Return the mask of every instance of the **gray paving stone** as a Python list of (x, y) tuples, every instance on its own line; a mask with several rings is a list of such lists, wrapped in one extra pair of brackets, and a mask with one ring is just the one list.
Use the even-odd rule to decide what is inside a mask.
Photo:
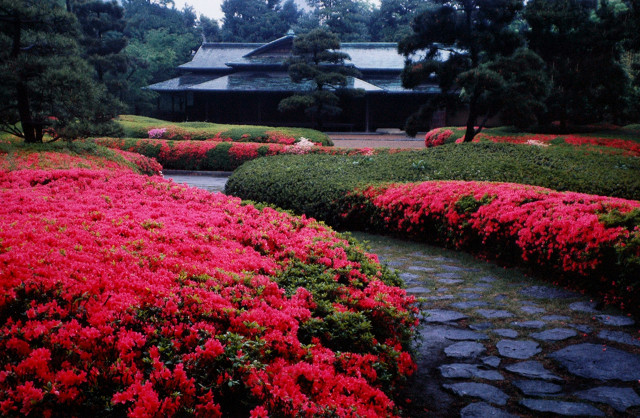
[(433, 276), (437, 277), (439, 279), (460, 279), (463, 277), (456, 273), (446, 272), (444, 273), (438, 273)]
[(520, 309), (524, 312), (530, 314), (538, 314), (546, 312), (547, 311), (543, 308), (536, 307), (532, 306), (522, 306)]
[(485, 290), (488, 289), (492, 289), (493, 287), (494, 286), (488, 283), (479, 283), (474, 287), (480, 288)]
[(579, 294), (564, 289), (542, 286), (532, 286), (522, 289), (519, 293), (525, 296), (534, 298), (539, 299), (561, 299), (578, 297)]
[(487, 402), (501, 406), (506, 404), (506, 403), (509, 398), (504, 392), (497, 388), (488, 384), (471, 382), (462, 382), (464, 383), (447, 384), (443, 385), (444, 388), (450, 390), (458, 396), (468, 396), (480, 398)]
[(633, 319), (625, 316), (598, 315), (597, 315), (596, 314), (596, 319), (600, 322), (606, 325), (617, 326), (629, 326), (634, 324), (635, 322)]
[(507, 318), (515, 316), (512, 313), (505, 310), (485, 309), (479, 309), (475, 311), (475, 312), (484, 317), (490, 319), (503, 318)]
[(400, 267), (404, 265), (404, 263), (400, 261), (390, 261), (386, 263), (389, 266), (396, 267)]
[(449, 285), (453, 285), (463, 283), (463, 280), (461, 279), (442, 278), (441, 278), (437, 279), (436, 280), (440, 283)]
[(573, 337), (577, 335), (577, 331), (573, 329), (565, 328), (555, 328), (536, 333), (532, 333), (531, 336), (536, 339), (546, 341), (561, 341)]
[(489, 338), (486, 334), (468, 330), (456, 328), (448, 328), (443, 331), (443, 336), (450, 340), (458, 340), (456, 341), (465, 340), (474, 341), (481, 340), (485, 340)]
[(444, 264), (439, 266), (441, 269), (446, 270), (451, 272), (462, 271), (466, 271), (470, 270), (464, 267), (449, 265)]
[(598, 304), (597, 302), (593, 302), (579, 301), (580, 302), (575, 302), (569, 305), (569, 308), (573, 311), (591, 313), (595, 313), (600, 312), (595, 308)]
[(461, 418), (517, 418), (517, 416), (506, 412), (498, 408), (492, 406), (484, 402), (477, 402), (468, 405), (461, 410)]
[(451, 300), (456, 298), (452, 295), (441, 295), (439, 296), (431, 296), (427, 297), (427, 300), (433, 301), (450, 300)]
[(569, 316), (559, 315), (550, 315), (546, 316), (542, 316), (541, 319), (547, 321), (569, 321), (571, 318)]
[(604, 416), (604, 413), (598, 409), (590, 405), (581, 403), (561, 401), (537, 399), (528, 399), (524, 398), (520, 403), (522, 405), (533, 411), (542, 412), (548, 412), (568, 416)]
[(506, 370), (511, 372), (528, 378), (534, 379), (553, 380), (557, 380), (559, 381), (563, 379), (544, 368), (543, 364), (538, 361), (525, 361), (523, 362), (515, 363), (505, 367)]
[(562, 390), (561, 386), (551, 383), (543, 381), (537, 380), (516, 380), (511, 382), (522, 391), (524, 395), (533, 396), (546, 396), (558, 393)]
[(469, 325), (469, 328), (473, 329), (471, 330), (476, 330), (478, 331), (490, 329), (493, 327), (493, 324), (489, 322), (482, 322), (478, 323), (474, 323)]
[(439, 366), (439, 369), (443, 377), (448, 378), (463, 378), (467, 379), (472, 378), (479, 378), (489, 380), (504, 380), (504, 377), (498, 371), (492, 370), (483, 370), (476, 364), (456, 363), (454, 364), (450, 364)]
[(449, 288), (447, 287), (440, 287), (436, 289), (438, 293), (439, 292), (448, 292), (449, 290)]
[(477, 286), (475, 287), (470, 287), (461, 289), (465, 292), (470, 292), (468, 293), (475, 292), (485, 292), (487, 289)]
[(598, 335), (599, 338), (634, 346), (640, 346), (640, 340), (632, 335), (621, 331), (602, 330)]
[(510, 338), (515, 338), (518, 336), (518, 332), (514, 330), (510, 329), (494, 329), (493, 332), (503, 337)]
[(468, 309), (486, 306), (488, 305), (488, 303), (483, 301), (466, 301), (462, 302), (457, 302), (450, 305), (450, 307), (458, 309)]
[(497, 278), (490, 276), (484, 276), (480, 278), (477, 280), (487, 283), (492, 283), (497, 281)]
[(568, 324), (568, 326), (572, 327), (580, 332), (584, 334), (588, 334), (592, 332), (593, 330), (590, 326), (586, 325), (578, 324)]
[(482, 296), (480, 294), (474, 293), (458, 293), (457, 296), (462, 299), (478, 299)]
[(538, 329), (543, 328), (546, 324), (546, 322), (539, 320), (531, 320), (527, 321), (516, 321), (511, 323), (511, 325), (516, 326), (522, 328), (529, 328)]
[(498, 342), (496, 346), (501, 356), (510, 358), (521, 359), (527, 359), (541, 352), (542, 350), (537, 342), (526, 340), (508, 340), (504, 339)]
[(486, 365), (493, 367), (497, 367), (501, 364), (501, 359), (496, 356), (489, 356), (481, 358), (481, 361)]
[(424, 287), (418, 286), (419, 287), (415, 287), (407, 288), (406, 291), (407, 293), (412, 294), (429, 293), (432, 291), (429, 289)]
[(427, 272), (431, 272), (436, 271), (434, 270), (436, 269), (427, 267), (419, 266), (410, 266), (409, 265), (408, 270), (414, 271)]
[(436, 322), (443, 323), (447, 322), (456, 321), (467, 318), (467, 316), (457, 311), (449, 310), (433, 309), (425, 310), (424, 313), (429, 315), (425, 319), (426, 322)]
[(422, 278), (421, 276), (416, 274), (404, 272), (399, 274), (399, 277), (406, 282), (414, 282)]
[(625, 412), (629, 407), (638, 406), (640, 405), (640, 396), (631, 388), (624, 388), (603, 386), (583, 391), (577, 392), (575, 394), (578, 398), (597, 403), (604, 403), (610, 405), (619, 412)]
[(636, 381), (640, 380), (640, 356), (611, 347), (587, 343), (568, 346), (548, 355), (548, 357), (558, 362), (572, 374), (590, 379), (607, 380)]
[(445, 354), (449, 357), (460, 358), (474, 358), (483, 353), (486, 349), (483, 344), (477, 342), (469, 341), (462, 341), (457, 343), (456, 343), (449, 346), (444, 349)]
[(507, 298), (507, 295), (503, 294), (498, 294), (500, 295), (496, 295), (494, 298), (495, 301), (501, 301)]

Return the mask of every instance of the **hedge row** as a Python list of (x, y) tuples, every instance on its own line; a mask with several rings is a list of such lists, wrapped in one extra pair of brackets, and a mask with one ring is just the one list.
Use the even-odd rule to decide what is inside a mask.
[[(463, 249), (508, 263), (534, 266), (537, 270), (553, 272), (573, 287), (601, 294), (608, 302), (617, 304), (633, 312), (640, 306), (640, 202), (571, 192), (558, 192), (545, 188), (505, 183), (439, 181), (368, 187), (399, 177), (408, 182), (412, 170), (421, 171), (415, 156), (395, 154), (353, 158), (313, 156), (282, 156), (250, 162), (238, 169), (231, 177), (226, 192), (247, 199), (266, 202), (322, 219), (339, 228), (371, 230), (384, 233), (388, 232)], [(486, 149), (486, 144), (459, 145), (468, 150)], [(491, 145), (505, 151), (519, 147), (506, 145)], [(492, 155), (475, 153), (473, 161)], [(403, 158), (405, 170), (393, 163)], [(570, 175), (559, 168), (555, 174)], [(552, 166), (553, 159), (543, 162)], [(592, 173), (597, 180), (599, 173)]]
[[(563, 135), (553, 134), (513, 133), (506, 132), (502, 129), (490, 129), (482, 132), (475, 136), (472, 142), (486, 142), (520, 144), (543, 147), (566, 145), (602, 151), (618, 152), (633, 156), (640, 157), (640, 141), (637, 136), (621, 135), (622, 137), (600, 136), (596, 133), (590, 135), (580, 134), (567, 134)], [(426, 148), (452, 143), (459, 143), (463, 140), (464, 128), (454, 128), (446, 127), (432, 130), (425, 135), (425, 144)]]
[(189, 122), (175, 123), (147, 117), (128, 115), (122, 115), (114, 120), (124, 131), (125, 137), (140, 138), (148, 138), (180, 140), (200, 140), (217, 139), (221, 141), (242, 142), (275, 143), (290, 144), (302, 137), (306, 138), (313, 142), (322, 144), (324, 146), (333, 146), (332, 140), (325, 134), (317, 130), (303, 128), (273, 127), (246, 125), (231, 125), (202, 122)]
[(326, 226), (309, 219), (243, 204), (239, 199), (178, 185), (157, 176), (141, 176), (126, 170), (66, 168), (67, 156), (61, 157), (58, 168), (0, 171), (0, 342), (0, 412), (2, 416), (279, 416), (394, 416), (399, 412), (392, 398), (397, 386), (416, 368), (407, 350), (416, 324), (414, 301), (401, 287), (397, 275)]
[(375, 183), (390, 182), (412, 182), (434, 180), (469, 180), (507, 182), (536, 185), (562, 191), (573, 191), (591, 194), (640, 200), (640, 159), (618, 155), (582, 153), (572, 148), (545, 148), (506, 144), (473, 143), (469, 144), (454, 144), (417, 151), (362, 156), (286, 155), (251, 161), (236, 170), (227, 183), (227, 192), (251, 200), (267, 202), (321, 219), (339, 227), (341, 221), (337, 214), (335, 202), (354, 188)]
[(310, 154), (351, 155), (357, 154), (364, 155), (374, 154), (373, 150), (367, 148), (359, 149), (346, 149), (330, 147), (312, 146), (305, 146), (305, 144), (312, 145), (304, 140), (293, 145), (238, 142), (195, 141), (176, 141), (156, 139), (120, 138), (95, 138), (92, 142), (106, 147), (138, 153), (151, 158), (155, 158), (165, 169), (229, 171), (234, 170), (245, 162), (259, 157), (283, 154)]

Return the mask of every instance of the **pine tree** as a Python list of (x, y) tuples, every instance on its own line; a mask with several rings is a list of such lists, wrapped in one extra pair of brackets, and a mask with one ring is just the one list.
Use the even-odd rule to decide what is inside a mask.
[[(435, 0), (431, 6), (415, 18), (412, 24), (413, 34), (402, 40), (399, 45), (399, 51), (409, 59), (403, 74), (403, 84), (407, 87), (413, 87), (428, 81), (433, 82), (434, 74), (438, 82), (442, 93), (425, 105), (408, 123), (406, 131), (415, 135), (415, 125), (419, 120), (428, 118), (438, 107), (466, 106), (468, 113), (464, 141), (471, 141), (483, 128), (487, 120), (501, 110), (505, 95), (520, 91), (511, 83), (518, 82), (519, 76), (508, 73), (508, 67), (534, 66), (526, 69), (529, 74), (541, 71), (541, 63), (529, 53), (515, 52), (524, 42), (513, 23), (523, 5), (522, 0)], [(532, 106), (528, 109), (519, 109), (519, 114), (530, 113), (529, 119), (541, 105), (537, 98), (528, 95), (526, 102)], [(544, 86), (536, 85), (535, 91), (544, 93)], [(534, 82), (545, 84), (544, 78), (538, 77)]]
[(0, 121), (2, 130), (18, 135), (30, 143), (43, 142), (44, 130), (51, 129), (55, 137), (71, 137), (88, 123), (101, 122), (110, 119), (112, 115), (103, 115), (96, 112), (97, 106), (105, 91), (94, 83), (91, 76), (93, 72), (88, 63), (82, 59), (76, 40), (79, 35), (79, 29), (75, 16), (67, 11), (64, 3), (54, 0), (0, 0), (0, 77), (3, 81), (3, 87), (0, 91), (2, 106), (0, 110)]
[(304, 109), (306, 114), (314, 120), (318, 129), (322, 129), (324, 118), (339, 114), (342, 110), (339, 106), (340, 99), (337, 92), (347, 90), (349, 77), (359, 75), (358, 71), (354, 68), (345, 65), (345, 60), (349, 59), (347, 53), (339, 52), (340, 42), (336, 35), (323, 29), (316, 29), (295, 38), (293, 46), (293, 53), (294, 57), (289, 64), (289, 74), (292, 81), (296, 83), (305, 83), (309, 84), (309, 90), (304, 94), (296, 94), (281, 101), (278, 109), (283, 112), (299, 109)]

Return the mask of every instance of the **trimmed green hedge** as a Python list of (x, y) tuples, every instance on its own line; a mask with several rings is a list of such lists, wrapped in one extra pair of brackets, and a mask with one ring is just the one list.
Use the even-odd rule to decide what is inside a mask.
[(304, 137), (315, 143), (320, 143), (325, 146), (332, 146), (333, 142), (327, 135), (317, 130), (302, 128), (274, 127), (247, 125), (231, 125), (202, 122), (189, 122), (175, 123), (147, 117), (128, 115), (122, 115), (115, 119), (116, 123), (123, 128), (125, 137), (140, 138), (149, 138), (149, 130), (153, 129), (166, 128), (168, 137), (162, 139), (183, 140), (181, 139), (202, 140), (218, 137), (237, 142), (275, 142), (275, 138), (279, 136), (298, 139)]
[(226, 189), (227, 193), (247, 199), (266, 202), (324, 220), (337, 227), (341, 226), (337, 201), (358, 186), (388, 182), (411, 182), (433, 180), (468, 180), (509, 182), (541, 186), (560, 191), (570, 191), (640, 200), (640, 158), (617, 155), (588, 153), (568, 148), (545, 148), (509, 144), (472, 143), (448, 145), (417, 151), (362, 156), (284, 155), (251, 161), (238, 168), (230, 178)]

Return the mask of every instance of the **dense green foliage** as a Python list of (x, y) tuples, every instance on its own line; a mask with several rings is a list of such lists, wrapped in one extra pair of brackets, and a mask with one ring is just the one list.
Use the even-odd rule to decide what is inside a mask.
[(80, 29), (76, 19), (58, 0), (31, 1), (27, 0), (15, 1), (1, 0), (0, 5), (0, 77), (3, 83), (0, 92), (0, 128), (23, 138), (30, 143), (42, 142), (45, 130), (52, 129), (53, 136), (70, 137), (84, 133), (87, 124), (105, 122), (113, 116), (100, 105), (105, 99), (105, 91), (102, 85), (94, 83), (91, 67), (83, 57), (77, 41), (80, 35)]
[(585, 153), (568, 148), (545, 148), (505, 144), (472, 143), (468, 144), (450, 144), (419, 151), (354, 157), (313, 155), (296, 155), (276, 156), (247, 162), (233, 173), (227, 185), (227, 192), (246, 199), (265, 202), (324, 220), (333, 225), (341, 226), (340, 201), (348, 191), (360, 186), (388, 182), (410, 182), (432, 180), (472, 180), (510, 182), (542, 186), (557, 190), (570, 191), (640, 200), (640, 162), (639, 158), (616, 155)]
[(278, 108), (283, 112), (304, 109), (307, 116), (311, 117), (318, 129), (322, 129), (323, 122), (326, 118), (340, 114), (342, 110), (338, 105), (340, 101), (338, 94), (356, 94), (357, 90), (348, 88), (349, 76), (356, 76), (360, 73), (355, 69), (345, 65), (345, 60), (349, 58), (347, 54), (340, 52), (340, 40), (336, 35), (323, 29), (314, 29), (308, 33), (295, 38), (292, 52), (294, 57), (290, 60), (288, 70), (291, 80), (296, 83), (306, 83), (312, 87), (308, 90), (300, 94), (295, 94), (281, 101)]
[(183, 139), (204, 140), (218, 136), (224, 138), (228, 138), (234, 141), (255, 142), (263, 142), (271, 136), (276, 135), (289, 136), (295, 138), (305, 137), (313, 142), (328, 146), (334, 145), (331, 140), (325, 133), (306, 128), (270, 127), (250, 125), (230, 125), (201, 122), (193, 122), (173, 123), (153, 118), (129, 115), (122, 115), (116, 119), (116, 123), (124, 130), (124, 136), (132, 138), (149, 138), (150, 129), (166, 128), (169, 135), (173, 134), (173, 139), (178, 140)]
[(282, 36), (292, 27), (296, 24), (301, 14), (293, 0), (282, 1), (278, 0), (224, 0), (221, 7), (224, 14), (221, 35), (222, 40), (228, 42), (269, 42)]

